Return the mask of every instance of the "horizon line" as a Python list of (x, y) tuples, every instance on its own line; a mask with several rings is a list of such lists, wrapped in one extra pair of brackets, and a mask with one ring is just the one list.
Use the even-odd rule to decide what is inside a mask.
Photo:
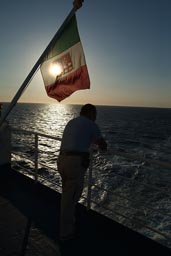
[[(99, 104), (95, 104), (91, 103), (92, 104), (96, 106), (113, 107), (120, 107), (141, 108), (149, 108), (166, 109), (171, 109), (171, 107), (167, 107), (155, 106), (145, 106), (129, 105), (115, 105)], [(42, 102), (18, 102), (15, 104), (36, 104), (53, 105), (57, 104), (62, 105), (76, 105), (80, 106), (84, 105), (88, 103), (89, 103), (91, 102), (83, 103), (85, 104), (77, 103), (64, 103), (58, 102), (54, 103)], [(10, 101), (1, 101), (0, 103), (5, 104), (3, 103), (7, 104), (10, 104)]]

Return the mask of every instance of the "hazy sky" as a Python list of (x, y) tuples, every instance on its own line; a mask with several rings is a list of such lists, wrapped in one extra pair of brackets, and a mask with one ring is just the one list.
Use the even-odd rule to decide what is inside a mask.
[[(94, 0), (85, 0), (83, 6), (77, 13), (77, 18), (79, 31), (85, 54), (87, 64), (91, 81), (91, 89), (87, 90), (77, 91), (61, 103), (72, 103), (83, 104), (89, 102), (94, 104), (138, 106), (171, 107), (171, 0), (108, 0), (104, 1)], [(39, 57), (49, 42), (60, 26), (72, 7), (72, 0), (14, 0), (1, 0), (0, 17), (0, 101), (10, 101), (13, 97)], [(21, 102), (44, 102), (54, 103), (57, 102), (46, 95), (42, 78), (39, 70), (34, 78), (20, 99)]]

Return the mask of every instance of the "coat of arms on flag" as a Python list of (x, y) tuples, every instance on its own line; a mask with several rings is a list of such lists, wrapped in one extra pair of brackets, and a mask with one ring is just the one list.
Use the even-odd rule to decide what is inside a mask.
[(65, 54), (58, 59), (56, 61), (52, 62), (50, 70), (53, 76), (53, 72), (56, 76), (56, 80), (57, 79), (61, 76), (63, 76), (63, 75), (68, 73), (73, 70), (73, 67), (71, 57), (69, 52)]
[(48, 53), (45, 55), (44, 61), (41, 65), (41, 71), (45, 86), (48, 96), (56, 99), (60, 101), (71, 95), (71, 94), (77, 90), (86, 89), (90, 89), (90, 81), (86, 63), (84, 54), (78, 31), (75, 13), (70, 19), (63, 29), (59, 38), (55, 42)]

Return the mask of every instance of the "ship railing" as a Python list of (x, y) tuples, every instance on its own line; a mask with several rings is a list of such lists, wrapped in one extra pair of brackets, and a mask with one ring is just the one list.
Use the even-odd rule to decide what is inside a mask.
[[(59, 152), (59, 146), (61, 142), (61, 138), (53, 136), (48, 135), (43, 133), (20, 129), (16, 129), (12, 128), (12, 140), (11, 159), (12, 159), (11, 163), (13, 168), (20, 172), (28, 176), (33, 179), (35, 183), (39, 182), (50, 185), (55, 188), (56, 186), (58, 189), (56, 182), (50, 181), (47, 177), (47, 172), (42, 172), (41, 169), (50, 171), (57, 174), (57, 159)], [(42, 150), (40, 146), (46, 147), (45, 143), (49, 142), (49, 147), (52, 141), (55, 141), (53, 154), (55, 154), (53, 167), (45, 163), (41, 162), (40, 155), (45, 153), (47, 157), (52, 155), (52, 152), (46, 150)], [(42, 137), (45, 141), (41, 142)], [(27, 142), (29, 137), (29, 144)], [(61, 185), (59, 183), (59, 188)]]
[[(12, 167), (16, 169), (24, 174), (29, 176), (34, 179), (35, 183), (39, 182), (43, 183), (61, 193), (61, 184), (60, 177), (57, 171), (57, 158), (59, 153), (59, 149), (61, 141), (61, 138), (45, 134), (32, 131), (22, 130), (16, 129), (12, 129), (12, 142), (15, 141), (12, 145)], [(102, 186), (98, 186), (94, 181), (93, 172), (94, 167), (93, 164), (93, 160), (94, 156), (91, 153), (91, 160), (86, 179), (86, 186), (85, 191), (83, 194), (81, 202), (84, 204), (86, 204), (87, 210), (94, 209), (111, 218), (115, 217), (114, 219), (120, 222), (120, 219), (124, 223), (123, 219), (129, 222), (125, 225), (131, 225), (130, 222), (135, 224), (130, 228), (136, 229), (134, 226), (136, 223), (142, 228), (150, 231), (156, 234), (163, 239), (170, 241), (171, 237), (170, 233), (166, 233), (152, 226), (151, 224), (145, 223), (143, 219), (135, 214), (133, 213), (140, 211), (147, 217), (152, 212), (152, 217), (157, 214), (163, 216), (168, 219), (171, 224), (171, 214), (165, 211), (165, 209), (153, 207), (143, 202), (142, 201), (140, 205), (140, 201), (132, 198), (114, 190), (109, 189)], [(130, 160), (137, 160), (145, 162), (149, 165), (154, 166), (158, 166), (164, 169), (171, 170), (171, 164), (155, 160), (145, 158), (141, 156), (130, 154), (124, 152), (120, 152), (113, 150), (107, 152), (108, 154), (123, 157)], [(117, 201), (112, 208), (108, 205), (106, 206), (103, 202), (99, 202), (93, 198), (93, 192), (95, 190), (110, 194), (119, 199), (119, 204), (117, 199)], [(166, 190), (157, 186), (141, 182), (143, 186), (156, 191), (163, 194), (166, 200), (170, 203), (171, 197), (171, 191)], [(30, 152), (31, 154), (31, 158), (25, 153), (19, 151), (20, 147), (19, 144), (25, 142), (28, 136), (32, 136), (31, 148)], [(47, 157), (53, 153), (54, 166), (52, 167), (45, 163), (41, 163), (40, 159), (40, 155), (45, 153)], [(53, 180), (52, 178), (50, 181), (46, 174), (39, 173), (40, 166), (53, 173), (57, 175), (57, 179)], [(42, 150), (40, 146), (46, 147), (46, 143), (49, 141), (56, 141), (56, 148), (53, 144), (54, 150), (55, 151), (51, 152)], [(132, 179), (116, 173), (116, 175), (126, 182), (132, 182)], [(31, 164), (29, 167), (23, 166), (23, 159), (32, 163), (32, 171), (30, 168)], [(128, 206), (123, 202), (130, 202)], [(133, 205), (139, 205), (138, 209)], [(23, 146), (27, 147), (29, 143), (28, 143)], [(128, 214), (123, 213), (128, 210)], [(20, 137), (24, 136), (23, 141)], [(116, 209), (125, 209), (122, 211)], [(17, 137), (18, 135), (18, 141), (16, 142)], [(133, 211), (131, 216), (130, 211)], [(23, 147), (21, 147), (21, 151), (22, 151)], [(43, 138), (43, 142), (41, 141)], [(55, 152), (56, 154), (54, 158)]]

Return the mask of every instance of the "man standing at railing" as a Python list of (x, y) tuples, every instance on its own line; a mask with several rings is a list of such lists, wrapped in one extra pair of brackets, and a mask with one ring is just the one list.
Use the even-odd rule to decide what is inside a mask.
[(85, 173), (89, 165), (89, 148), (92, 143), (97, 145), (102, 150), (107, 150), (107, 144), (104, 139), (103, 139), (99, 128), (95, 122), (97, 113), (95, 106), (90, 104), (85, 104), (81, 109), (80, 116), (73, 119), (69, 121), (64, 130), (61, 146), (60, 153), (58, 160), (58, 170), (61, 176), (62, 180), (62, 194), (61, 203), (60, 226), (60, 240), (66, 240), (74, 238), (75, 234), (75, 207), (81, 196), (83, 190), (84, 178)]

